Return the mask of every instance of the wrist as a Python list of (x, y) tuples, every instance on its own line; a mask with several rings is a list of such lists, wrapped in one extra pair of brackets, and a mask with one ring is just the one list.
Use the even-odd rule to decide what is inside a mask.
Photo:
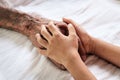
[[(75, 56), (77, 57), (73, 56), (75, 57), (71, 60), (70, 60), (64, 65), (66, 68), (71, 74), (74, 78), (76, 80), (81, 80), (79, 79), (86, 80), (96, 80), (95, 76), (90, 72), (85, 64), (81, 59), (79, 56)], [(87, 76), (87, 77), (86, 78), (86, 76)]]
[(95, 38), (91, 36), (90, 37), (90, 43), (89, 47), (90, 49), (88, 53), (92, 54), (95, 53), (96, 42), (95, 41), (96, 38)]
[[(81, 59), (79, 56), (74, 56), (72, 60), (70, 60), (64, 65), (66, 68), (71, 74), (74, 78), (76, 80), (81, 80), (79, 79), (86, 80), (96, 80), (95, 76), (90, 72), (85, 64)], [(86, 76), (88, 77), (85, 77)]]
[[(79, 53), (77, 51), (74, 51), (74, 54), (72, 53), (71, 54), (73, 54), (73, 55), (70, 56), (69, 58), (68, 57), (66, 61), (64, 61), (63, 65), (67, 68), (69, 68), (70, 66), (73, 66), (73, 64), (79, 61), (82, 62), (82, 61), (79, 55)], [(75, 55), (74, 55), (75, 54)]]

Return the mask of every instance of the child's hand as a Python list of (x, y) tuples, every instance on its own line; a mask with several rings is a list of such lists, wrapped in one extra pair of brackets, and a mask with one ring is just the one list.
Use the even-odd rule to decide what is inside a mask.
[[(77, 56), (77, 57), (79, 56), (78, 51), (78, 38), (76, 34), (76, 32), (73, 26), (71, 25), (73, 24), (68, 24), (68, 28), (69, 34), (68, 36), (63, 35), (59, 30), (54, 24), (53, 22), (50, 22), (47, 28), (49, 29), (47, 30), (46, 27), (43, 25), (42, 24), (41, 35), (47, 40), (42, 39), (42, 36), (41, 38), (40, 34), (36, 34), (37, 40), (39, 43), (41, 45), (46, 48), (45, 50), (41, 49), (39, 49), (39, 52), (44, 55), (58, 62), (59, 63), (63, 64), (63, 65), (70, 60), (71, 60)], [(49, 33), (48, 30), (50, 31)]]

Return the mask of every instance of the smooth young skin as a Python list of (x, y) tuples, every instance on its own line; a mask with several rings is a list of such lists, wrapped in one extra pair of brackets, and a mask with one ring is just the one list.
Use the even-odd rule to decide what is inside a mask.
[(75, 28), (79, 38), (81, 39), (82, 43), (83, 43), (86, 50), (87, 51), (90, 53), (94, 54), (112, 63), (118, 67), (120, 67), (120, 47), (118, 46), (113, 45), (109, 43), (103, 41), (92, 37), (85, 32), (79, 25), (72, 20), (64, 18), (63, 21), (67, 23), (70, 23), (75, 26), (73, 27)]
[[(67, 23), (68, 24), (69, 36), (63, 36), (55, 26), (53, 23), (51, 23), (49, 24), (49, 28), (55, 28), (50, 30), (52, 33), (53, 31), (52, 36), (48, 33), (45, 27), (46, 26), (43, 26), (41, 34), (48, 40), (48, 42), (44, 42), (41, 38), (39, 34), (36, 35), (37, 39), (37, 40), (39, 43), (47, 48), (47, 50), (43, 51), (39, 49), (39, 52), (42, 54), (50, 57), (56, 61), (64, 65), (73, 76), (75, 79), (76, 80), (94, 80), (96, 79), (92, 74), (87, 68), (83, 62), (82, 61), (78, 54), (77, 50), (78, 46), (78, 39), (76, 36), (75, 32), (76, 30), (76, 32), (78, 36), (80, 40), (81, 38), (82, 44), (83, 44), (85, 49), (87, 53), (91, 53), (97, 55), (102, 58), (114, 64), (119, 67), (120, 67), (120, 47), (118, 46), (113, 45), (109, 43), (103, 41), (92, 37), (88, 34), (76, 23), (72, 20), (64, 18), (63, 21)], [(64, 45), (63, 45), (59, 43), (64, 43)], [(74, 27), (73, 29), (73, 25)], [(56, 53), (57, 51), (57, 55)], [(54, 39), (56, 40), (53, 40)], [(86, 76), (88, 77), (85, 77)]]
[[(59, 63), (63, 64), (67, 69), (73, 76), (75, 79), (76, 80), (96, 80), (95, 78), (87, 68), (81, 59), (78, 53), (78, 38), (75, 30), (72, 24), (68, 24), (68, 28), (69, 34), (68, 36), (63, 35), (59, 30), (54, 24), (53, 22), (50, 22), (47, 28), (48, 28), (51, 33), (50, 35), (49, 33), (44, 25), (42, 25), (41, 33), (41, 35), (45, 37), (47, 41), (43, 40), (40, 35), (40, 34), (36, 34), (37, 40), (38, 41), (40, 45), (44, 46), (47, 49), (45, 50), (39, 49), (39, 52), (44, 55), (47, 56), (56, 61)], [(78, 70), (75, 70), (76, 69)]]
[[(51, 36), (44, 25), (42, 25), (41, 33), (47, 41), (43, 40), (39, 34), (35, 35), (37, 36), (37, 40), (40, 44), (41, 45), (47, 49), (45, 50), (41, 50), (41, 49), (39, 50), (41, 54), (42, 53), (44, 55), (49, 57), (60, 63), (65, 64), (65, 61), (67, 61), (67, 59), (68, 58), (73, 57), (71, 56), (74, 55), (74, 53), (72, 53), (71, 52), (75, 52), (73, 51), (77, 52), (78, 48), (78, 38), (75, 31), (73, 26), (70, 24), (68, 26), (69, 34), (68, 36), (64, 36), (59, 30), (53, 23), (54, 22), (50, 22), (48, 27), (47, 27), (52, 34)], [(69, 55), (70, 53), (72, 54), (72, 55), (71, 55)], [(67, 56), (67, 58), (65, 57)], [(66, 45), (63, 45), (64, 44)], [(67, 54), (64, 54), (65, 53)], [(56, 57), (57, 56), (59, 57)]]

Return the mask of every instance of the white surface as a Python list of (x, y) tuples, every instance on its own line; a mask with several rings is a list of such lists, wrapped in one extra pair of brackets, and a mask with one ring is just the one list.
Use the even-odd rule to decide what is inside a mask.
[[(96, 37), (112, 43), (118, 45), (120, 45), (120, 1), (116, 0), (65, 0), (33, 0), (35, 1), (29, 0), (6, 0), (6, 2), (3, 0), (2, 4), (7, 2), (9, 5), (19, 10), (21, 10), (25, 12), (34, 12), (38, 14), (42, 15), (48, 18), (56, 20), (61, 20), (62, 17), (67, 17), (71, 18), (77, 22), (87, 30), (87, 32)], [(37, 53), (36, 49), (26, 37), (16, 32), (11, 31), (3, 29), (0, 29), (0, 80), (73, 80), (73, 79), (70, 74), (66, 71), (62, 71), (57, 68), (48, 60), (43, 56)], [(86, 63), (90, 71), (95, 75), (98, 80), (120, 80), (120, 69), (113, 65), (95, 56), (91, 56), (87, 59)]]

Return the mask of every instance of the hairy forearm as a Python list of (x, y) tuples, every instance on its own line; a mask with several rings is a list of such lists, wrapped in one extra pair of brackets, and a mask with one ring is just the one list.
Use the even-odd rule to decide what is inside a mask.
[[(0, 27), (3, 28), (11, 30), (16, 31), (25, 35), (30, 38), (30, 39), (32, 42), (34, 46), (39, 47), (40, 47), (37, 43), (35, 36), (36, 33), (40, 33), (41, 29), (41, 25), (47, 25), (50, 20), (42, 17), (41, 16), (37, 16), (35, 17), (34, 15), (34, 17), (25, 13), (18, 11), (14, 9), (10, 9), (5, 7), (1, 7), (0, 5)], [(65, 23), (61, 22), (53, 21), (59, 26), (65, 26)]]
[[(16, 31), (25, 35), (32, 41), (33, 45), (39, 48), (41, 48), (41, 45), (38, 44), (36, 39), (35, 36), (36, 33), (40, 33), (41, 29), (41, 25), (44, 25), (42, 24), (47, 25), (49, 22), (50, 21), (52, 20), (44, 18), (40, 16), (38, 16), (34, 17), (25, 13), (15, 10), (4, 7), (1, 7), (0, 5), (0, 27), (2, 28), (9, 29), (15, 31)], [(67, 24), (63, 22), (58, 21), (54, 21), (55, 25), (56, 25), (60, 28), (61, 32), (65, 35), (68, 35)], [(85, 55), (85, 51), (79, 47), (79, 52), (83, 54), (84, 53)], [(61, 65), (56, 65), (62, 68), (63, 69), (65, 68)], [(57, 64), (55, 61), (53, 62), (56, 64)]]
[[(36, 39), (35, 36), (36, 33), (40, 33), (41, 29), (41, 25), (47, 25), (50, 20), (45, 18), (41, 18), (43, 17), (37, 15), (37, 16), (35, 15), (34, 17), (25, 13), (15, 10), (4, 7), (1, 7), (0, 5), (0, 27), (3, 28), (11, 30), (16, 31), (23, 34), (29, 38), (33, 44), (35, 46), (39, 48), (41, 48), (41, 45), (38, 44)], [(66, 31), (66, 27), (65, 29), (66, 24), (62, 22), (60, 22), (54, 21), (62, 31), (65, 35)], [(54, 62), (59, 68), (64, 69), (66, 69), (60, 64), (59, 64), (52, 60), (52, 62)]]
[(38, 19), (30, 16), (30, 15), (20, 12), (19, 12), (16, 10), (6, 8), (2, 7), (0, 7), (0, 27), (16, 31), (21, 33), (27, 36), (29, 36), (31, 31), (31, 30), (35, 30), (37, 33), (38, 29), (39, 27), (40, 29), (40, 25), (45, 24), (47, 24), (49, 20), (41, 17), (41, 18)]

